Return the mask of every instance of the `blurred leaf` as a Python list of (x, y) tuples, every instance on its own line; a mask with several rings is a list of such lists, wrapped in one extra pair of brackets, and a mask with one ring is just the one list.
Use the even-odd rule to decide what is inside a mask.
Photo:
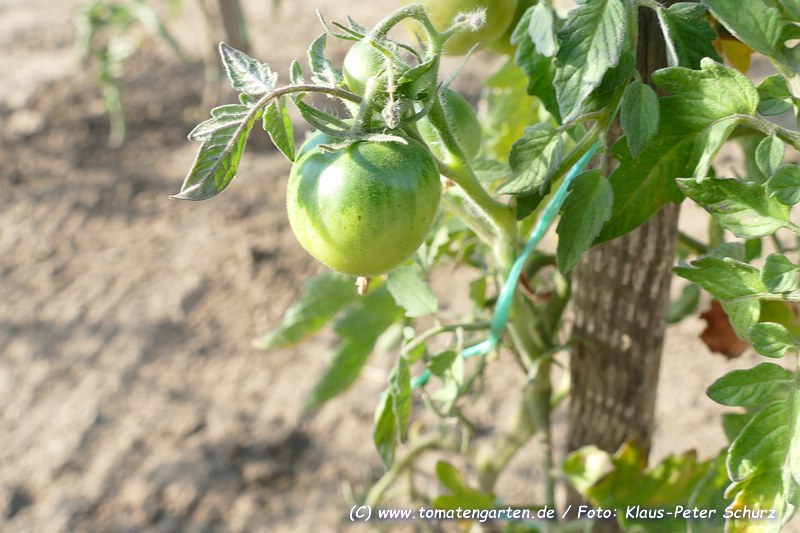
[(329, 272), (313, 278), (306, 283), (304, 291), (299, 300), (286, 311), (278, 327), (255, 341), (254, 344), (257, 348), (265, 350), (293, 345), (311, 336), (322, 328), (342, 309), (359, 298), (354, 287), (352, 278), (346, 277), (337, 273)]
[(653, 89), (638, 80), (634, 80), (625, 89), (620, 106), (620, 121), (627, 140), (630, 152), (634, 157), (638, 157), (644, 149), (653, 139), (657, 133), (659, 121), (659, 106), (658, 97)]
[(781, 358), (789, 349), (795, 349), (796, 345), (795, 341), (788, 329), (781, 324), (772, 322), (760, 322), (753, 325), (749, 331), (749, 337), (756, 352), (766, 357), (775, 358)]
[(274, 90), (277, 79), (277, 74), (273, 73), (268, 65), (255, 60), (246, 54), (224, 43), (220, 43), (219, 49), (226, 72), (232, 86), (236, 90), (256, 97), (264, 95)]
[(611, 454), (600, 449), (593, 445), (589, 445), (569, 453), (562, 466), (562, 471), (565, 475), (568, 481), (580, 494), (584, 494), (601, 479), (614, 470)]
[(680, 296), (670, 303), (667, 320), (669, 324), (675, 324), (694, 313), (697, 309), (699, 305), (701, 292), (699, 286), (693, 283), (685, 285)]
[(732, 371), (718, 379), (707, 389), (707, 395), (714, 401), (725, 406), (758, 407), (769, 401), (776, 399), (776, 395), (782, 390), (785, 392), (788, 388), (792, 375), (789, 371), (778, 365), (771, 363), (761, 363), (755, 367), (748, 369)]
[(709, 57), (719, 62), (722, 61), (712, 43), (717, 37), (717, 33), (706, 18), (706, 7), (700, 4), (685, 2), (681, 2), (671, 5), (666, 9), (657, 9), (661, 27), (667, 43), (668, 62), (670, 66), (681, 66), (697, 70), (700, 66), (701, 60), (705, 57)]
[(750, 419), (752, 415), (744, 413), (739, 413), (730, 412), (722, 414), (722, 419), (723, 429), (728, 440), (729, 441), (733, 441), (736, 437), (739, 434)]
[(547, 123), (542, 123), (535, 126), (526, 128), (522, 137), (513, 144), (509, 158), (509, 162), (512, 170), (512, 177), (498, 188), (498, 193), (525, 196), (540, 192), (546, 185), (552, 174), (560, 164), (563, 150), (563, 141), (560, 133)]
[(777, 199), (782, 204), (789, 206), (795, 205), (800, 202), (800, 168), (794, 164), (786, 164), (779, 167), (772, 176), (766, 183), (766, 191), (769, 197)]
[(397, 307), (388, 291), (385, 287), (380, 287), (358, 300), (359, 304), (349, 309), (342, 318), (337, 321), (334, 328), (341, 340), (333, 352), (329, 368), (315, 386), (306, 403), (306, 409), (316, 409), (332, 398), (348, 389), (357, 378), (381, 334), (394, 323), (402, 319), (402, 311)]
[(407, 317), (416, 318), (434, 314), (438, 309), (438, 301), (426, 282), (420, 277), (419, 268), (412, 266), (405, 266), (396, 269), (389, 273), (387, 283), (387, 288), (397, 304), (404, 309)]
[(782, 163), (785, 151), (785, 146), (783, 142), (775, 136), (767, 136), (760, 141), (755, 151), (755, 155), (756, 163), (761, 172), (768, 178), (774, 175)]
[(707, 309), (699, 317), (707, 322), (706, 328), (700, 333), (700, 339), (712, 352), (722, 354), (729, 358), (740, 357), (750, 344), (744, 338), (749, 328), (758, 318), (758, 301), (746, 301), (730, 302), (725, 306), (717, 300), (713, 300)]
[(683, 193), (705, 208), (718, 220), (721, 225), (741, 238), (752, 238), (766, 236), (783, 227), (791, 226), (789, 219), (789, 208), (773, 198), (768, 197), (764, 186), (757, 183), (747, 183), (732, 179), (702, 178), (704, 179), (687, 178), (676, 180)]
[(430, 361), (428, 367), (432, 374), (436, 376), (442, 380), (442, 385), (432, 397), (434, 400), (442, 403), (442, 412), (449, 413), (457, 399), (464, 380), (464, 360), (455, 351), (444, 351), (433, 356)]
[(578, 262), (583, 252), (589, 248), (612, 213), (613, 192), (607, 179), (599, 169), (593, 169), (576, 177), (570, 187), (569, 193), (563, 205), (557, 231), (559, 237), (557, 251), (557, 259), (559, 270), (566, 275)]
[(775, 55), (777, 48), (781, 22), (780, 12), (773, 6), (766, 2), (755, 2), (736, 0), (702, 0), (702, 3), (709, 7), (715, 18), (722, 23), (729, 32), (750, 47), (763, 54), (769, 56)]
[(751, 57), (754, 52), (752, 48), (738, 40), (729, 38), (720, 39), (721, 47), (724, 55), (732, 67), (743, 73), (748, 72), (751, 64)]
[(581, 4), (575, 9), (569, 12), (566, 24), (557, 34), (561, 44), (555, 59), (555, 77), (553, 81), (556, 90), (559, 107), (564, 121), (569, 122), (579, 115), (584, 101), (601, 82), (607, 70), (618, 63), (624, 44), (626, 29), (625, 4), (616, 0), (598, 0)]
[(466, 508), (476, 510), (487, 509), (491, 509), (495, 507), (495, 499), (494, 495), (486, 494), (466, 486), (457, 470), (450, 464), (443, 461), (439, 461), (436, 466), (436, 470), (437, 476), (442, 484), (453, 493), (450, 495), (443, 495), (436, 498), (433, 503), (435, 508), (453, 510), (460, 508)]
[(379, 403), (376, 409), (373, 426), (373, 441), (385, 467), (389, 468), (394, 461), (395, 452), (397, 444), (397, 421), (394, 410), (393, 400), (391, 395), (387, 389), (383, 394)]
[(268, 106), (264, 114), (263, 121), (264, 130), (267, 131), (272, 141), (275, 145), (290, 161), (294, 161), (295, 157), (295, 148), (292, 124), (285, 105), (285, 99), (282, 97), (272, 101)]
[(399, 442), (406, 442), (412, 404), (411, 379), (408, 360), (403, 357), (399, 357), (398, 362), (391, 373), (389, 379), (392, 401), (392, 406), (397, 424), (397, 434)]

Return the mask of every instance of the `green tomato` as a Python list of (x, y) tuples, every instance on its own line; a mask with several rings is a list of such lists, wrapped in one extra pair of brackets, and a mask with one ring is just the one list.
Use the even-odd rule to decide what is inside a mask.
[[(449, 38), (444, 47), (444, 53), (451, 55), (462, 55), (469, 51), (474, 44), (480, 43), (482, 47), (490, 46), (508, 29), (516, 10), (518, 0), (403, 0), (403, 4), (420, 3), (425, 7), (433, 24), (439, 31), (443, 31), (452, 25), (453, 19), (460, 13), (471, 12), (481, 7), (486, 8), (486, 24), (475, 32), (464, 29)], [(412, 32), (424, 36), (424, 32), (418, 22), (413, 21), (408, 24)]]
[(367, 82), (369, 78), (378, 74), (381, 70), (385, 68), (385, 56), (367, 41), (359, 41), (353, 44), (345, 56), (343, 63), (343, 74), (345, 81), (352, 92), (360, 96), (364, 95)]
[(494, 44), (490, 47), (492, 51), (500, 54), (513, 55), (516, 51), (516, 46), (511, 43), (511, 37), (523, 14), (532, 6), (536, 4), (538, 0), (518, 0), (518, 3), (516, 11), (508, 28), (504, 34), (500, 36)]
[(290, 225), (300, 244), (319, 261), (336, 271), (355, 276), (377, 276), (398, 267), (410, 257), (425, 240), (437, 214), (441, 192), (440, 178), (435, 162), (426, 148), (414, 140), (403, 137), (404, 142), (395, 141), (385, 142), (357, 141), (346, 149), (330, 152), (319, 150), (318, 145), (329, 142), (330, 136), (317, 133), (305, 143), (315, 145), (308, 149), (301, 147), (302, 157), (293, 164), (288, 184), (287, 207)]
[[(440, 93), (440, 100), (452, 132), (468, 160), (474, 159), (481, 147), (482, 133), (482, 127), (470, 103), (456, 91), (447, 88)], [(452, 158), (444, 146), (437, 131), (427, 116), (417, 122), (417, 126), (420, 134), (431, 150), (438, 158), (446, 161)]]

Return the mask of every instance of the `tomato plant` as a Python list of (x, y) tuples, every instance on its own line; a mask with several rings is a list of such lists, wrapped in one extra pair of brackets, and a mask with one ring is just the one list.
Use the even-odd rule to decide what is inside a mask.
[(325, 151), (317, 147), (311, 148), (293, 166), (288, 182), (287, 205), (289, 220), (296, 237), (308, 252), (330, 268), (346, 274), (367, 277), (383, 274), (399, 266), (415, 252), (426, 238), (438, 210), (440, 191), (439, 173), (428, 151), (413, 139), (400, 138), (390, 142), (360, 141), (338, 151)]
[[(577, 514), (557, 498), (557, 484), (564, 482), (631, 531), (780, 531), (800, 504), (800, 340), (797, 226), (790, 214), (800, 201), (799, 132), (768, 117), (787, 115), (796, 124), (800, 94), (800, 57), (794, 44), (800, 12), (792, 1), (703, 0), (702, 4), (632, 0), (585, 0), (564, 16), (547, 2), (526, 3), (515, 15), (516, 3), (450, 1), (408, 5), (393, 12), (371, 29), (323, 21), (327, 31), (309, 46), (309, 71), (294, 61), (288, 84), (280, 86), (269, 66), (223, 43), (219, 52), (240, 102), (219, 107), (189, 135), (202, 146), (177, 198), (199, 200), (218, 195), (233, 179), (251, 129), (259, 123), (292, 164), (286, 201), (293, 230), (309, 252), (338, 272), (311, 279), (305, 292), (276, 328), (256, 342), (261, 349), (297, 344), (330, 322), (341, 340), (332, 350), (330, 366), (309, 396), (306, 408), (317, 409), (353, 384), (377, 347), (394, 352), (385, 391), (377, 403), (372, 437), (386, 471), (353, 505), (379, 505), (405, 485), (408, 498), (446, 511), (461, 508), (497, 509), (497, 482), (518, 451), (533, 440), (541, 453), (542, 498), (530, 505), (546, 511), (547, 524), (531, 523), (533, 530), (578, 531), (602, 513)], [(611, 331), (605, 322), (623, 313), (637, 319), (657, 306), (663, 333), (667, 306), (647, 298), (669, 293), (669, 268), (687, 283), (669, 309), (670, 322), (695, 313), (703, 288), (731, 326), (730, 332), (765, 357), (782, 360), (732, 372), (711, 383), (706, 394), (721, 404), (739, 409), (722, 419), (729, 446), (704, 461), (689, 451), (648, 466), (648, 446), (634, 437), (652, 435), (652, 413), (607, 402), (602, 390), (585, 401), (600, 415), (588, 419), (609, 433), (615, 419), (644, 430), (641, 434), (621, 433), (613, 444), (580, 446), (557, 465), (551, 413), (569, 395), (575, 400), (585, 391), (552, 384), (553, 366), (579, 367), (579, 350), (588, 349), (599, 358), (610, 343), (622, 343), (616, 359), (630, 365), (628, 373), (595, 365), (591, 378), (609, 388), (632, 388), (632, 402), (655, 394), (636, 381), (652, 370), (630, 355), (636, 350), (661, 351), (660, 333)], [(486, 131), (482, 141), (472, 108), (440, 78), (441, 54), (468, 50), (477, 40), (488, 45), (503, 33), (512, 17), (518, 18), (509, 40), (515, 52), (486, 82)], [(481, 445), (466, 403), (480, 394), (482, 380), (492, 364), (515, 364), (522, 376), (517, 410), (507, 428), (494, 428)], [(608, 288), (577, 285), (587, 257), (617, 242), (641, 242), (640, 248), (620, 247), (630, 257), (670, 252), (666, 269), (633, 274), (638, 265), (614, 260), (589, 265), (592, 272), (613, 272)], [(432, 272), (441, 265), (460, 265), (474, 275), (468, 290), (472, 307), (460, 317), (443, 306), (427, 282)], [(777, 72), (755, 85), (746, 74), (723, 62), (717, 28), (741, 50), (771, 62)], [(661, 215), (688, 197), (712, 216), (705, 240), (682, 234)], [(580, 291), (603, 296), (585, 336), (567, 331), (565, 310), (593, 301)], [(714, 166), (717, 154), (725, 143), (737, 142), (747, 154), (744, 174), (732, 177)], [(419, 457), (438, 453), (435, 471), (442, 488), (432, 497), (419, 488)], [(298, 150), (295, 146), (290, 104), (317, 132)], [(342, 70), (324, 54), (328, 37), (352, 42)], [(388, 37), (396, 26), (413, 23), (422, 42), (408, 44)], [(316, 92), (342, 101), (341, 115), (315, 106), (305, 96)], [(655, 220), (663, 226), (651, 241), (621, 241)], [(412, 408), (422, 404), (435, 423), (412, 426)], [(559, 240), (552, 250), (540, 244), (553, 223)], [(466, 477), (444, 458), (458, 454), (470, 473)], [(505, 520), (507, 531), (520, 531), (529, 525)], [(762, 258), (762, 240), (776, 250)], [(629, 302), (625, 290), (641, 295)], [(450, 186), (440, 189), (440, 173)], [(590, 337), (600, 329), (606, 340)]]

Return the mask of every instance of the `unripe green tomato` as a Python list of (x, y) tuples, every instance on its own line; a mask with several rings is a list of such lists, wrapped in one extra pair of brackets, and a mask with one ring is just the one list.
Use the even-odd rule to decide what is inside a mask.
[[(471, 105), (462, 95), (455, 91), (448, 88), (440, 93), (440, 100), (452, 132), (458, 143), (468, 160), (474, 159), (481, 147), (482, 133), (482, 127)], [(429, 117), (425, 117), (416, 123), (421, 136), (434, 154), (440, 159), (445, 160), (451, 159), (443, 144), (437, 131), (430, 122)]]
[(508, 28), (503, 35), (499, 37), (495, 43), (489, 48), (494, 52), (501, 54), (511, 55), (515, 53), (516, 48), (511, 42), (511, 37), (523, 14), (532, 6), (536, 4), (538, 0), (518, 0), (517, 8), (512, 20)]
[(367, 82), (369, 78), (379, 73), (385, 66), (385, 56), (367, 41), (358, 41), (353, 44), (345, 56), (343, 63), (343, 76), (345, 81), (352, 92), (360, 96), (364, 95)]
[[(452, 25), (453, 20), (459, 13), (472, 12), (479, 8), (486, 8), (486, 24), (476, 31), (462, 30), (450, 37), (444, 47), (444, 52), (449, 55), (462, 55), (468, 52), (474, 44), (480, 43), (483, 48), (490, 46), (506, 31), (512, 21), (517, 5), (517, 0), (403, 0), (402, 4), (421, 3), (428, 13), (430, 18), (437, 30), (444, 31)], [(424, 32), (420, 24), (415, 21), (409, 21), (409, 27), (412, 32), (424, 37)]]
[(293, 164), (287, 188), (287, 208), (290, 225), (300, 244), (315, 258), (333, 270), (355, 276), (376, 276), (394, 269), (407, 260), (425, 240), (437, 214), (441, 192), (440, 178), (435, 162), (426, 148), (414, 140), (404, 137), (404, 143), (397, 141), (383, 142), (359, 141), (342, 150), (326, 152), (319, 149), (319, 144), (329, 143), (331, 138), (318, 132), (307, 141), (313, 147), (299, 150), (303, 155)]

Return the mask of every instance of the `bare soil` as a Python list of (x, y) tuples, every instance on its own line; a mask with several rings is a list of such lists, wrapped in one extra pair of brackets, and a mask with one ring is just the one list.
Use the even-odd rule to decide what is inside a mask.
[[(373, 410), (391, 364), (391, 354), (375, 357), (351, 391), (312, 416), (302, 412), (303, 401), (323, 369), (334, 338), (326, 333), (294, 349), (265, 353), (252, 349), (250, 340), (276, 325), (309, 277), (323, 270), (298, 246), (288, 228), (283, 197), (290, 163), (264, 142), (253, 142), (231, 187), (214, 201), (195, 203), (171, 201), (197, 150), (185, 137), (195, 122), (203, 88), (202, 50), (210, 46), (196, 4), (188, 1), (171, 25), (191, 59), (180, 62), (162, 43), (147, 43), (126, 65), (122, 91), (129, 122), (128, 137), (122, 149), (107, 148), (108, 122), (90, 70), (75, 52), (73, 18), (82, 1), (8, 0), (0, 3), (0, 162), (0, 478), (0, 530), (7, 532), (107, 531), (112, 532), (252, 532), (339, 531), (348, 529), (349, 493), (361, 494), (382, 470), (370, 440)], [(670, 331), (665, 351), (654, 458), (695, 447), (706, 458), (724, 444), (717, 407), (702, 392), (727, 369), (754, 364), (752, 352), (733, 362), (711, 355), (696, 338), (704, 323), (691, 318)], [(255, 56), (267, 61), (282, 74), (321, 30), (313, 9), (341, 21), (349, 13), (365, 25), (374, 23), (396, 3), (391, 1), (355, 2), (324, 0), (286, 2), (274, 13), (265, 0), (243, 2), (251, 20)], [(489, 372), (486, 395), (470, 409), (482, 428), (502, 427), (512, 413), (520, 378), (503, 358)], [(528, 446), (501, 480), (500, 496), (508, 502), (529, 503), (539, 495), (536, 447)], [(459, 83), (475, 94), (481, 68), (469, 68)], [(556, 412), (557, 434), (564, 434), (564, 412)], [(332, 47), (333, 57), (341, 57), (342, 47)], [(693, 230), (697, 217), (684, 222)]]

